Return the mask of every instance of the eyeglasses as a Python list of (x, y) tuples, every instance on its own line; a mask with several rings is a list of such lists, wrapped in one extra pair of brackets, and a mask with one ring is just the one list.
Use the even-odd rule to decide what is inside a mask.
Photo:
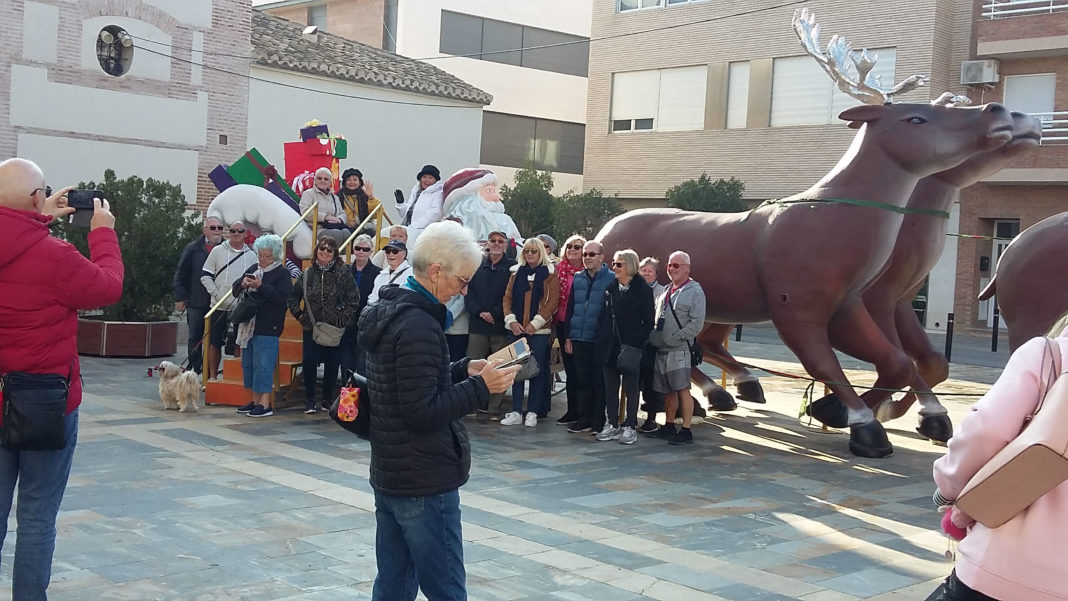
[(685, 266), (689, 266), (689, 264), (674, 263), (670, 263), (666, 266), (671, 269), (680, 269), (680, 268)]
[(358, 246), (354, 246), (352, 247), (354, 251), (366, 252), (370, 252), (372, 250), (370, 247)]
[(245, 233), (246, 229), (229, 228), (229, 233), (233, 234), (240, 233)]
[(383, 249), (386, 254), (395, 254), (401, 252), (401, 250), (397, 248), (393, 247), (387, 247)]
[(489, 243), (496, 244), (503, 244), (507, 242), (507, 240), (501, 239), (491, 239), (490, 238)]
[(524, 254), (537, 254), (539, 253), (538, 249), (534, 248), (529, 248), (531, 249), (524, 249)]
[(38, 191), (44, 191), (46, 197), (51, 197), (53, 192), (52, 188), (46, 185), (45, 187), (36, 188), (31, 192), (30, 196), (34, 196)]
[(214, 231), (220, 231), (224, 230), (224, 226), (218, 225), (220, 226), (204, 226), (206, 229)]
[(612, 265), (612, 267), (617, 268), (621, 268), (625, 266), (626, 265), (622, 262), (613, 262)]
[(583, 245), (581, 244), (574, 244), (570, 245), (567, 245), (566, 248), (572, 250), (580, 250), (581, 252)]
[(461, 276), (457, 275), (454, 274), (457, 279), (460, 280), (461, 284), (461, 290), (465, 289), (469, 286), (470, 282), (470, 278), (465, 278)]
[(319, 251), (323, 251), (331, 253), (335, 252), (334, 251), (334, 249), (328, 246), (323, 245), (325, 246), (320, 246), (316, 249)]
[(584, 257), (594, 257), (599, 256), (603, 254), (602, 252), (585, 252), (581, 254)]

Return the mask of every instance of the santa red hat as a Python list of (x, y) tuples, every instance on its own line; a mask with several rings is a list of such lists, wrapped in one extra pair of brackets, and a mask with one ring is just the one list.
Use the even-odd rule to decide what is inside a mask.
[(483, 185), (496, 183), (496, 175), (491, 171), (485, 169), (467, 168), (459, 171), (450, 176), (443, 185), (444, 211), (448, 212), (452, 200), (461, 197), (449, 198), (456, 192), (474, 193)]

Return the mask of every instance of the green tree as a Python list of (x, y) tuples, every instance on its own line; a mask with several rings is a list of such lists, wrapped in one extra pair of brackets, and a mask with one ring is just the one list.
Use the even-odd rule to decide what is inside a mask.
[(507, 213), (513, 220), (522, 235), (527, 237), (552, 231), (554, 223), (553, 207), (554, 199), (552, 194), (553, 180), (551, 173), (546, 171), (540, 173), (531, 168), (525, 168), (516, 172), (514, 186), (502, 185), (500, 189), (501, 198)]
[(596, 235), (599, 231), (609, 220), (623, 212), (623, 206), (616, 196), (606, 196), (596, 188), (582, 193), (568, 192), (557, 199), (554, 236), (561, 244), (569, 236), (577, 233), (589, 239)]
[(692, 179), (672, 187), (666, 192), (667, 206), (686, 210), (723, 213), (738, 212), (749, 210), (742, 200), (745, 187), (744, 182), (736, 178), (711, 180), (707, 173), (703, 173), (696, 181)]
[[(145, 180), (135, 176), (119, 180), (113, 170), (107, 169), (102, 182), (79, 183), (78, 189), (100, 189), (108, 200), (116, 219), (115, 227), (125, 269), (123, 292), (120, 302), (103, 309), (102, 319), (120, 321), (151, 321), (166, 320), (173, 312), (172, 284), (173, 274), (184, 245), (200, 236), (199, 213), (187, 214), (187, 205), (180, 186), (150, 178)], [(56, 236), (67, 240), (88, 257), (87, 228), (76, 228), (63, 221), (56, 228)]]

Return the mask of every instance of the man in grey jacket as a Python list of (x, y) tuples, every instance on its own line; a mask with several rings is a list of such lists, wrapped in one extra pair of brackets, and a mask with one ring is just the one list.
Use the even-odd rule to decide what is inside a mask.
[[(700, 285), (690, 277), (690, 256), (682, 251), (676, 251), (670, 255), (667, 271), (672, 283), (657, 300), (655, 327), (650, 336), (650, 342), (657, 350), (653, 382), (654, 389), (665, 394), (665, 409), (667, 420), (665, 426), (649, 434), (654, 437), (667, 439), (673, 445), (693, 443), (693, 437), (690, 428), (693, 415), (693, 402), (690, 392), (690, 346), (703, 327), (706, 308), (706, 297)], [(678, 406), (682, 409), (683, 421), (682, 428), (676, 431), (673, 421)]]

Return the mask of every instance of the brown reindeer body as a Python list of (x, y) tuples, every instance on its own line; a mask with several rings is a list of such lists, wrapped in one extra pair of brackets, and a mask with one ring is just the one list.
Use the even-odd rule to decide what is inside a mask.
[(1061, 315), (1068, 311), (1068, 237), (1068, 211), (1047, 218), (1026, 229), (1008, 245), (997, 264), (994, 277), (979, 296), (980, 300), (988, 299), (995, 293), (1001, 316), (1008, 330), (1010, 350), (1014, 350), (1032, 338), (1045, 335)]
[[(848, 152), (831, 172), (806, 192), (743, 214), (716, 214), (657, 209), (634, 210), (609, 221), (597, 236), (608, 252), (632, 247), (641, 255), (667, 257), (672, 250), (688, 250), (692, 259), (691, 275), (702, 284), (707, 296), (706, 321), (719, 325), (772, 320), (785, 344), (796, 354), (810, 375), (828, 383), (847, 408), (844, 421), (851, 427), (850, 449), (859, 456), (881, 457), (893, 452), (884, 430), (847, 382), (828, 340), (828, 325), (834, 318), (847, 327), (861, 326), (858, 316), (864, 313), (860, 293), (886, 269), (903, 217), (890, 207), (903, 207), (920, 178), (954, 167), (976, 154), (1004, 145), (1011, 136), (1011, 120), (1005, 108), (995, 104), (973, 109), (911, 104), (858, 106), (839, 116), (860, 129)], [(841, 201), (874, 203), (878, 206), (858, 206)]]

